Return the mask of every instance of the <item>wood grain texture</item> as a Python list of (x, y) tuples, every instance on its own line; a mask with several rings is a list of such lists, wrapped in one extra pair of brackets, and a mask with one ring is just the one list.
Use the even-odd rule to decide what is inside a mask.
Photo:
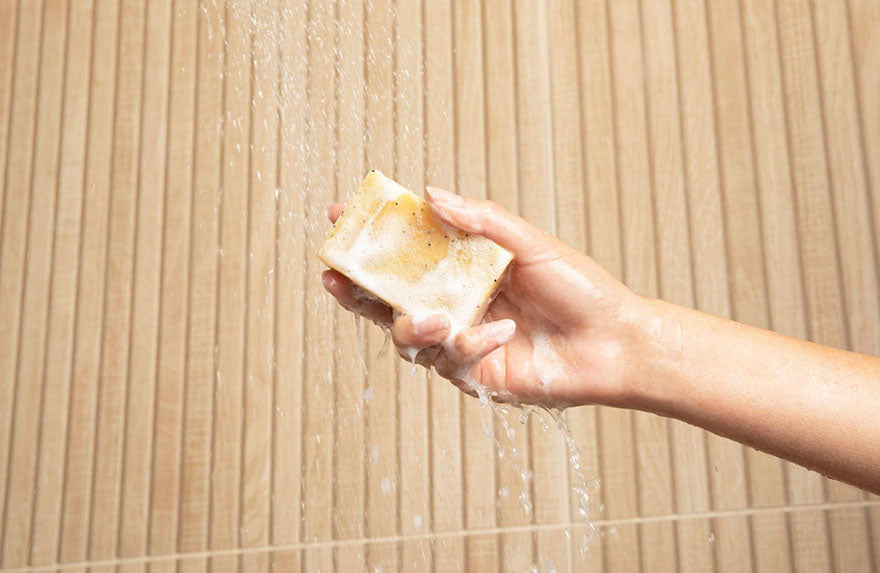
[(99, 349), (99, 367), (94, 460), (92, 464), (92, 502), (89, 535), (89, 557), (102, 560), (116, 552), (122, 440), (124, 420), (128, 351), (127, 335), (130, 331), (131, 303), (137, 195), (137, 176), (141, 123), (141, 109), (146, 3), (130, 3), (121, 7), (119, 26), (116, 105), (111, 166), (105, 279), (106, 289), (103, 304), (102, 340)]
[[(19, 361), (19, 331), (24, 325), (21, 319), (24, 287), (30, 200), (36, 138), (38, 82), (41, 59), (43, 13), (41, 5), (25, 12), (19, 21), (20, 31), (16, 38), (14, 66), (22, 77), (13, 77), (12, 101), (9, 106), (9, 113), (4, 181), (3, 212), (0, 221), (0, 247), (2, 254), (0, 258), (0, 316), (9, 327), (0, 336), (0, 363), (3, 369), (0, 385), (0, 396), (3, 404), (2, 423), (0, 429), (0, 479), (6, 494), (0, 503), (4, 524), (4, 548), (8, 537), (6, 531), (8, 492), (12, 490), (14, 451), (26, 446), (29, 436), (22, 436), (26, 443), (19, 446), (14, 439), (17, 390), (17, 368)], [(14, 535), (19, 531), (10, 527), (9, 532)]]
[[(365, 446), (368, 434), (367, 418), (370, 405), (367, 392), (367, 376), (363, 366), (366, 356), (363, 342), (358, 342), (364, 331), (363, 324), (339, 307), (336, 311), (336, 329), (337, 345), (334, 357), (336, 365), (336, 408), (339, 413), (337, 445), (334, 453), (335, 467), (348, 466), (347, 472), (337, 472), (334, 493), (334, 537), (345, 539), (363, 538), (366, 532), (367, 480), (368, 465)], [(339, 37), (339, 81), (337, 88), (339, 109), (348, 111), (339, 114), (338, 149), (338, 178), (334, 199), (343, 200), (350, 188), (357, 185), (364, 172), (365, 154), (365, 92), (362, 87), (365, 58), (365, 21), (364, 6), (357, 3), (340, 5), (337, 14), (340, 29), (346, 32)], [(335, 566), (340, 570), (366, 570), (366, 547), (337, 549), (334, 554)], [(361, 356), (360, 360), (346, 359), (354, 355)], [(371, 344), (369, 352), (375, 354)]]
[(76, 318), (70, 404), (67, 431), (65, 473), (59, 554), (59, 561), (83, 561), (87, 559), (87, 533), (89, 529), (92, 468), (97, 401), (98, 352), (102, 326), (102, 300), (105, 288), (105, 257), (108, 228), (111, 154), (113, 139), (113, 110), (116, 104), (116, 65), (118, 42), (119, 11), (114, 2), (99, 2), (95, 6), (93, 36), (93, 57), (90, 69), (90, 104), (82, 212), (82, 230), (79, 249), (79, 271), (75, 314)]
[(32, 178), (26, 229), (25, 265), (23, 278), (20, 322), (17, 329), (18, 354), (14, 362), (16, 366), (12, 433), (15, 437), (9, 455), (8, 488), (22, 493), (7, 499), (4, 529), (10, 533), (4, 537), (2, 566), (15, 566), (27, 563), (30, 549), (29, 531), (36, 489), (36, 465), (39, 449), (40, 414), (44, 396), (43, 377), (51, 270), (52, 266), (52, 229), (55, 223), (57, 194), (58, 160), (61, 141), (62, 109), (67, 5), (48, 2), (42, 13), (45, 40), (41, 47), (38, 83), (37, 113), (34, 142)]
[(498, 414), (388, 351), (380, 328), (355, 321), (323, 292), (315, 251), (328, 230), (325, 207), (346, 197), (369, 168), (380, 169), (418, 193), (429, 184), (496, 201), (585, 251), (636, 291), (765, 328), (867, 353), (880, 353), (880, 107), (880, 4), (877, 0), (679, 1), (368, 0), (177, 0), (117, 2), (109, 0), (0, 0), (0, 410), (0, 569), (60, 565), (94, 571), (381, 570), (790, 571), (876, 571), (880, 565), (880, 507), (876, 497), (683, 424), (643, 413), (591, 406), (566, 412), (591, 497), (592, 529), (579, 518), (580, 480), (551, 416), (510, 409)]
[[(408, 188), (418, 190), (425, 184), (425, 72), (423, 39), (424, 29), (422, 5), (419, 0), (404, 0), (397, 3), (395, 91), (395, 179)], [(424, 371), (399, 363), (397, 371), (398, 379), (399, 445), (399, 480), (397, 485), (400, 534), (406, 536), (423, 534), (430, 526), (431, 504), (431, 454), (430, 425), (426, 423), (430, 414), (430, 381)], [(430, 569), (433, 559), (432, 546), (428, 540), (403, 541), (399, 546), (399, 569), (404, 570), (424, 571)]]
[(41, 416), (39, 455), (36, 470), (37, 480), (30, 538), (32, 562), (44, 564), (56, 562), (57, 553), (63, 481), (63, 461), (70, 388), (70, 367), (72, 357), (78, 250), (81, 219), (86, 132), (88, 112), (89, 68), (91, 46), (93, 3), (82, 3), (69, 9), (70, 36), (67, 41), (64, 100), (62, 118), (64, 128), (60, 151), (56, 206), (56, 228), (53, 248), (49, 308), (50, 318), (47, 334), (43, 394), (55, 396), (54, 400), (44, 400)]
[[(456, 190), (467, 196), (478, 198), (487, 198), (487, 175), (485, 101), (486, 96), (483, 49), (484, 15), (479, 1), (468, 0), (454, 3), (453, 26), (454, 57), (455, 111), (456, 159)], [(465, 476), (465, 505), (464, 526), (468, 529), (494, 528), (497, 524), (496, 499), (498, 487), (496, 465), (499, 461), (494, 454), (495, 444), (489, 436), (494, 434), (494, 416), (491, 408), (477, 400), (464, 400), (462, 410), (463, 438), (463, 472)], [(497, 536), (476, 536), (468, 539), (466, 549), (468, 570), (498, 570), (502, 563)]]

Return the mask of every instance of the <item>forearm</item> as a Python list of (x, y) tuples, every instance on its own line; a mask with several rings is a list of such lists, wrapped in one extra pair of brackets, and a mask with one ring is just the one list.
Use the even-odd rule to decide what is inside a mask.
[(661, 301), (643, 300), (641, 317), (633, 335), (633, 367), (629, 375), (632, 407), (674, 417), (867, 489), (880, 493), (880, 358), (828, 348), (712, 316)]

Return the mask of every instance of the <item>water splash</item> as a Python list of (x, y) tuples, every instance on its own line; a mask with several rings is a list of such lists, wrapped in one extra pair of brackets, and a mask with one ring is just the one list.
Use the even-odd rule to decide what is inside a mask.
[[(217, 204), (224, 220), (248, 229), (248, 221), (261, 221), (264, 215), (249, 204), (228, 201), (246, 191), (250, 197), (258, 187), (273, 192), (275, 202), (266, 202), (266, 210), (274, 209), (281, 236), (293, 237), (295, 256), (282, 257), (279, 243), (273, 278), (317, 272), (312, 253), (329, 226), (323, 213), (328, 204), (344, 197), (370, 167), (384, 169), (409, 181), (422, 182), (428, 161), (429, 137), (427, 127), (419, 122), (428, 115), (450, 125), (454, 121), (448, 101), (422, 93), (426, 88), (422, 34), (412, 34), (394, 2), (377, 33), (367, 34), (365, 19), (375, 17), (379, 6), (340, 0), (329, 6), (315, 2), (305, 11), (291, 3), (257, 0), (253, 3), (200, 2), (204, 41), (222, 46), (215, 56), (225, 109), (214, 118), (199, 118), (222, 139), (224, 179), (217, 186)], [(480, 402), (483, 433), (492, 441), (498, 461), (508, 466), (517, 483), (498, 483), (497, 499), (517, 499), (527, 517), (533, 517), (532, 482), (535, 478), (517, 438), (531, 418), (546, 432), (554, 430), (541, 410), (529, 407), (518, 412), (515, 405), (499, 404), (489, 390), (475, 386)], [(318, 313), (308, 342), (326, 348), (308, 351), (307, 363), (325, 357), (334, 343), (332, 335), (335, 325), (330, 298), (309, 286), (295, 286), (295, 297), (307, 301), (302, 313)], [(579, 477), (573, 489), (579, 498), (578, 513), (586, 520), (590, 498), (574, 440), (561, 413), (555, 424), (565, 440), (569, 458)], [(217, 247), (219, 265), (238, 265), (244, 251), (222, 235)], [(363, 322), (355, 316), (357, 348), (364, 377), (369, 376)], [(253, 131), (270, 131), (277, 120), (277, 145), (253, 139)], [(329, 359), (321, 376), (322, 388), (333, 388), (335, 367)], [(430, 512), (411, 517), (417, 529), (431, 529)], [(338, 440), (333, 427), (329, 432), (306, 437), (318, 443)], [(220, 390), (236, 381), (217, 370), (215, 383)], [(247, 293), (235, 286), (230, 296), (246, 306)], [(388, 331), (378, 357), (385, 357), (391, 344)], [(380, 458), (378, 445), (364, 456), (374, 463)], [(373, 388), (365, 388), (360, 399), (373, 401)], [(265, 354), (272, 365), (284, 350)], [(217, 346), (215, 364), (221, 362)], [(280, 419), (286, 413), (275, 408)], [(300, 515), (306, 515), (303, 499)]]

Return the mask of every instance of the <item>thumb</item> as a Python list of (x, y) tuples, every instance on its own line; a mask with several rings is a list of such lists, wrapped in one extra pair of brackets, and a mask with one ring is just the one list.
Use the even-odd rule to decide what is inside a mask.
[(521, 264), (533, 263), (543, 254), (552, 249), (558, 240), (551, 234), (508, 211), (492, 201), (466, 198), (448, 191), (432, 187), (426, 187), (427, 202), (432, 211), (440, 220), (457, 229), (486, 237), (513, 253), (516, 260)]

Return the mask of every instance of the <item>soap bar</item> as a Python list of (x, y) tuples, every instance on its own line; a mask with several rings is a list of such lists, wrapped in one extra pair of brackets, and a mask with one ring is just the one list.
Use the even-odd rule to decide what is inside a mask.
[(513, 258), (512, 254), (487, 238), (453, 229), (435, 218), (424, 200), (375, 169), (369, 173), (356, 191), (347, 199), (345, 207), (318, 254), (325, 264), (343, 274), (373, 297), (382, 301), (401, 314), (448, 313), (454, 328), (470, 326), (481, 320)]

